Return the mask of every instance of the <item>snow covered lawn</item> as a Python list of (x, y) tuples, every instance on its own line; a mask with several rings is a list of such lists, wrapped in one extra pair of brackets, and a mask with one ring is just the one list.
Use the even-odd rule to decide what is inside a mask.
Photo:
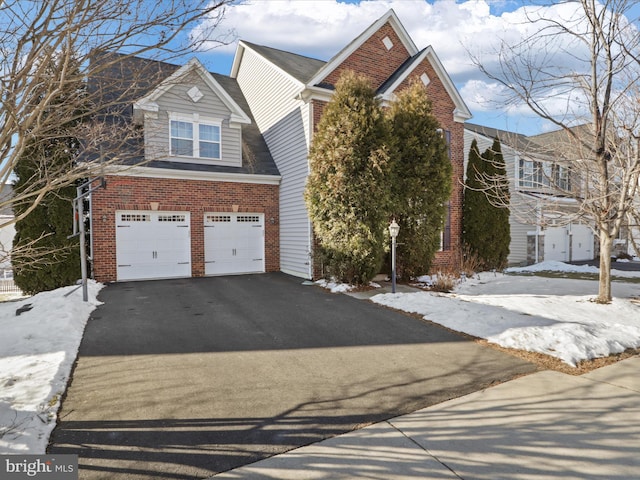
[[(75, 360), (86, 322), (90, 313), (100, 303), (95, 298), (103, 285), (89, 281), (89, 302), (82, 302), (82, 287), (71, 286), (40, 294), (17, 301), (0, 303), (0, 454), (43, 454), (56, 421), (60, 399), (66, 388), (72, 366)], [(21, 310), (20, 314), (16, 316), (16, 310)]]
[[(380, 294), (370, 298), (374, 302), (404, 311), (421, 314), (426, 319), (451, 329), (482, 338), (504, 347), (543, 353), (558, 358), (572, 366), (581, 361), (622, 352), (628, 348), (640, 348), (640, 283), (614, 282), (612, 287), (614, 299), (610, 305), (600, 305), (592, 301), (597, 292), (597, 281), (586, 280), (483, 273), (460, 284), (454, 292), (449, 294), (429, 292)], [(507, 270), (511, 273), (550, 271), (586, 273), (597, 273), (597, 267), (573, 266), (557, 262), (546, 262), (531, 267)], [(640, 278), (640, 272), (612, 271), (614, 276)]]

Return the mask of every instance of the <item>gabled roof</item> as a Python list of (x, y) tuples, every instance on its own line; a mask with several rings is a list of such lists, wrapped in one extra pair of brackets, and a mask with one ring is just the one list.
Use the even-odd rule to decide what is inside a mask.
[(324, 82), (325, 78), (342, 65), (344, 61), (387, 23), (391, 26), (409, 54), (409, 58), (379, 87), (378, 92), (385, 100), (391, 99), (395, 91), (423, 60), (428, 60), (455, 105), (453, 114), (456, 121), (462, 122), (472, 117), (471, 113), (445, 69), (431, 46), (419, 51), (392, 8), (387, 13), (374, 22), (363, 32), (327, 62), (309, 57), (244, 41), (239, 41), (231, 72), (231, 78), (237, 76), (245, 50), (249, 49), (269, 62), (283, 73), (300, 84), (302, 97), (306, 99), (312, 97), (328, 101), (334, 88), (331, 84)]
[(273, 48), (251, 43), (243, 40), (239, 42), (231, 72), (231, 77), (235, 77), (245, 48), (249, 48), (267, 60), (300, 83), (306, 85), (309, 81), (327, 62), (324, 61)]
[(514, 132), (492, 128), (468, 122), (465, 122), (465, 129), (484, 136), (492, 140), (498, 138), (500, 142), (517, 150), (519, 150), (527, 146), (530, 142), (527, 136)]
[(172, 87), (180, 82), (190, 72), (195, 71), (205, 83), (220, 99), (231, 112), (231, 121), (246, 124), (251, 123), (249, 116), (239, 106), (235, 100), (228, 94), (205, 68), (197, 58), (193, 58), (186, 64), (175, 71), (145, 96), (134, 103), (134, 109), (138, 109), (150, 111), (157, 111), (158, 107), (156, 100), (169, 91)]
[(354, 40), (339, 52), (321, 68), (317, 72), (307, 83), (310, 87), (322, 84), (324, 79), (334, 70), (340, 66), (349, 56), (359, 48), (375, 33), (387, 22), (392, 26), (402, 43), (411, 57), (419, 52), (416, 46), (401, 23), (393, 9), (390, 9), (386, 14), (381, 17), (372, 24)]
[[(515, 150), (518, 154), (530, 156), (555, 156), (555, 151), (544, 148), (544, 144), (536, 141), (535, 137), (530, 137), (523, 134), (488, 127), (466, 122), (465, 129), (485, 137), (491, 140), (498, 138), (502, 145)], [(542, 158), (539, 160), (546, 160)]]
[(423, 60), (427, 59), (435, 71), (456, 107), (454, 114), (457, 121), (464, 121), (472, 117), (471, 113), (444, 67), (432, 47), (429, 46), (411, 57), (392, 74), (380, 87), (378, 91), (381, 96), (386, 100), (391, 100), (396, 89), (398, 88)]
[[(159, 87), (185, 68), (174, 64), (113, 53), (106, 53), (103, 61), (108, 62), (109, 68), (100, 74), (100, 78), (89, 78), (89, 89), (127, 104), (114, 109), (113, 116), (125, 121), (132, 121), (131, 106), (142, 101), (155, 102)], [(254, 120), (248, 104), (236, 80), (221, 74), (210, 73), (205, 71), (212, 85), (225, 95), (236, 112), (242, 112), (247, 121), (240, 122), (242, 138), (242, 167), (201, 164), (178, 163), (169, 161), (155, 160), (144, 163), (145, 166), (160, 169), (218, 173), (268, 175), (279, 176), (279, 172), (265, 141)], [(127, 146), (131, 153), (124, 162), (128, 165), (136, 165), (144, 160), (139, 152), (143, 152), (143, 138), (131, 139)], [(130, 74), (137, 83), (132, 87), (125, 77)], [(133, 75), (135, 71), (144, 72), (148, 75)], [(111, 90), (125, 91), (124, 99), (119, 92)], [(100, 55), (96, 55), (95, 61), (101, 61)], [(118, 149), (123, 146), (117, 141)], [(204, 67), (198, 61), (199, 69)]]

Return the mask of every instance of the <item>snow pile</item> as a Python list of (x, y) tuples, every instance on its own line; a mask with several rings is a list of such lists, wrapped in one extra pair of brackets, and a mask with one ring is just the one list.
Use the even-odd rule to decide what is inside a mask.
[(352, 285), (343, 283), (338, 283), (334, 281), (330, 281), (325, 279), (322, 279), (315, 282), (315, 283), (323, 288), (330, 290), (333, 293), (345, 293), (350, 291), (356, 288)]
[[(622, 352), (628, 348), (640, 348), (640, 304), (631, 300), (640, 293), (637, 284), (616, 282), (613, 287), (616, 298), (610, 305), (601, 305), (591, 301), (598, 290), (596, 281), (484, 273), (459, 285), (454, 293), (448, 294), (428, 292), (380, 294), (370, 298), (374, 302), (401, 310), (422, 315), (427, 319), (451, 329), (472, 335), (506, 347), (538, 352), (554, 356), (573, 366), (580, 361)], [(544, 269), (548, 271), (550, 262), (546, 262)]]
[[(325, 279), (322, 279), (314, 282), (321, 287), (329, 290), (333, 293), (346, 293), (354, 290), (357, 288), (353, 285), (344, 283), (339, 283), (334, 281), (330, 281)], [(381, 285), (375, 282), (370, 282), (369, 287), (376, 289), (381, 287)]]
[(61, 397), (65, 390), (72, 366), (75, 360), (86, 322), (91, 312), (101, 303), (95, 299), (103, 285), (90, 281), (88, 285), (89, 302), (82, 302), (82, 287), (72, 286), (46, 292), (15, 302), (0, 303), (0, 414), (0, 454), (44, 454), (50, 433), (55, 424)]
[[(557, 261), (545, 261), (540, 263), (523, 267), (511, 267), (504, 270), (505, 273), (525, 273), (548, 272), (577, 273), (599, 274), (599, 267), (588, 265), (572, 265)], [(611, 275), (617, 277), (636, 278), (640, 278), (640, 271), (625, 271), (615, 269), (615, 262), (612, 263)]]

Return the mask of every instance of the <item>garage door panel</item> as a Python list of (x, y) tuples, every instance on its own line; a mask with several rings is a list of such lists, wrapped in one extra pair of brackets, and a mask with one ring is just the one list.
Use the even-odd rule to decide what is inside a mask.
[(565, 227), (550, 227), (545, 230), (544, 249), (544, 259), (547, 261), (556, 261), (565, 262), (569, 260), (568, 255), (567, 241), (568, 235)]
[(216, 213), (206, 213), (205, 218), (205, 275), (213, 275), (264, 272), (264, 223), (262, 214)]
[(593, 251), (594, 238), (593, 237), (593, 232), (590, 227), (584, 225), (574, 224), (572, 227), (572, 260), (575, 261), (591, 260), (594, 258)]
[(187, 277), (191, 276), (190, 227), (189, 212), (173, 212), (137, 211), (123, 212), (116, 212), (116, 240), (117, 280), (138, 280), (145, 279)]

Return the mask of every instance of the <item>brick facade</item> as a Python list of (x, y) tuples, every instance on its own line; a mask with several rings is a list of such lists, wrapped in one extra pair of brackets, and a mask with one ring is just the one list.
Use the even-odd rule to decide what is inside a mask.
[[(372, 79), (374, 88), (380, 87), (410, 56), (391, 24), (386, 23), (360, 46), (357, 50), (352, 53), (321, 82), (334, 85), (343, 73), (348, 70), (352, 70), (356, 72), (365, 74)], [(393, 44), (392, 48), (388, 50), (382, 41), (387, 36)]]
[(279, 238), (279, 189), (277, 185), (153, 178), (126, 176), (108, 176), (106, 188), (94, 191), (92, 195), (93, 277), (98, 281), (107, 282), (116, 281), (115, 210), (151, 210), (150, 202), (159, 202), (158, 211), (190, 211), (191, 233), (191, 254), (192, 276), (197, 277), (204, 276), (204, 212), (240, 212), (263, 213), (265, 221), (265, 268), (267, 272), (280, 271)]

